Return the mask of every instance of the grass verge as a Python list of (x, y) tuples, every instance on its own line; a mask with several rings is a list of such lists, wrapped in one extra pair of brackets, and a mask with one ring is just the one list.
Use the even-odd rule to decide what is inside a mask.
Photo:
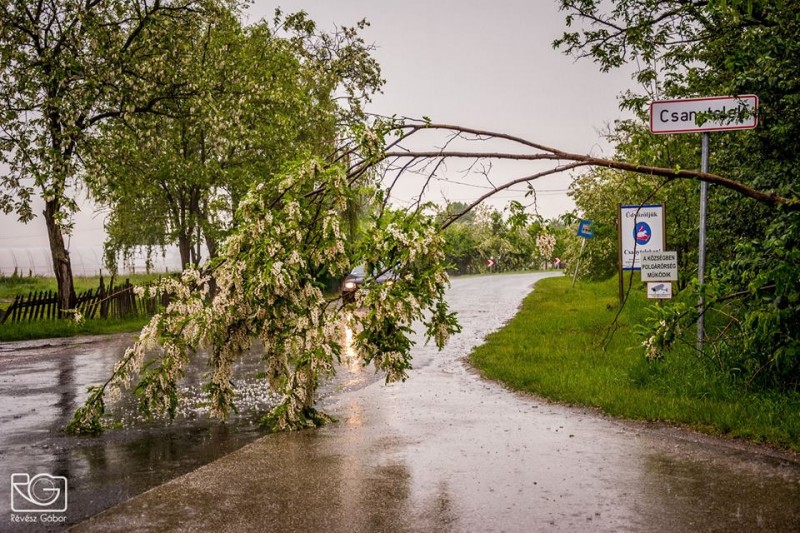
[[(149, 321), (149, 317), (135, 317), (126, 319), (87, 319), (80, 325), (71, 320), (42, 320), (16, 323), (6, 322), (0, 326), (0, 342), (86, 335), (112, 334), (126, 332), (137, 332)], [(57, 290), (56, 278), (37, 276), (0, 276), (0, 309), (5, 310), (13, 302), (15, 295), (26, 295), (30, 292), (38, 291)], [(93, 277), (76, 277), (73, 282), (77, 293), (90, 289), (96, 289), (99, 285), (99, 276)], [(129, 278), (132, 284), (143, 284), (157, 279), (159, 274), (140, 274), (116, 278), (115, 285)], [(103, 280), (107, 287), (111, 277), (106, 276)]]
[(559, 402), (592, 406), (610, 415), (637, 420), (660, 421), (686, 426), (706, 433), (770, 444), (780, 448), (800, 451), (800, 396), (748, 391), (731, 383), (714, 369), (711, 361), (702, 358), (689, 348), (674, 350), (659, 361), (647, 361), (641, 346), (642, 339), (633, 329), (646, 314), (647, 302), (643, 293), (634, 290), (620, 315), (617, 329), (610, 341), (606, 343), (607, 332), (619, 309), (616, 279), (598, 283), (582, 283), (571, 289), (571, 279), (551, 278), (538, 282), (535, 291), (526, 298), (519, 313), (506, 327), (488, 337), (485, 343), (473, 351), (469, 359), (486, 377), (498, 380), (515, 390), (534, 393)]
[(53, 320), (17, 323), (7, 323), (0, 326), (0, 342), (27, 340), (84, 335), (92, 335), (111, 334), (129, 332), (136, 332), (142, 329), (149, 320), (149, 317), (137, 317), (126, 319), (88, 319), (79, 324), (71, 320)]

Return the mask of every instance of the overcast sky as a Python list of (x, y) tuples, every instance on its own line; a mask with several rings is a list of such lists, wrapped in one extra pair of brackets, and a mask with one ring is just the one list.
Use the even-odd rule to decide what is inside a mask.
[[(434, 121), (504, 132), (572, 152), (609, 156), (609, 147), (599, 134), (605, 125), (622, 116), (618, 108), (617, 94), (632, 86), (628, 72), (601, 74), (593, 63), (585, 60), (577, 62), (552, 48), (551, 43), (566, 29), (555, 0), (407, 0), (401, 1), (363, 0), (295, 0), (279, 2), (256, 0), (248, 12), (250, 22), (272, 15), (277, 4), (287, 13), (305, 9), (322, 29), (353, 25), (364, 17), (372, 24), (364, 33), (365, 40), (376, 47), (374, 55), (381, 65), (386, 83), (383, 94), (377, 95), (367, 110), (381, 114), (414, 117), (428, 116)], [(47, 235), (41, 216), (26, 227), (16, 224), (14, 217), (2, 216), (0, 223), (0, 248), (47, 248)], [(570, 182), (568, 175), (537, 183), (539, 213), (549, 219), (573, 208), (565, 194)], [(102, 245), (102, 218), (88, 205), (78, 217), (72, 247), (89, 247)], [(484, 193), (487, 183), (478, 178), (470, 187), (439, 181), (426, 198), (469, 201)], [(519, 169), (495, 168), (491, 176), (496, 183), (526, 175)], [(514, 198), (527, 203), (522, 193), (505, 192), (493, 202), (498, 208)], [(411, 200), (417, 189), (410, 183), (407, 188), (397, 190), (399, 203)], [(457, 165), (449, 165), (452, 179), (461, 180)]]

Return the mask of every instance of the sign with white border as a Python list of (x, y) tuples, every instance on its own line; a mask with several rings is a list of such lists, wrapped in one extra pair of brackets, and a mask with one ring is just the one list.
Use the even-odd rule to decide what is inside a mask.
[(665, 232), (664, 205), (621, 205), (620, 210), (620, 242), (621, 264), (623, 270), (640, 270), (641, 264), (641, 254), (648, 252), (660, 252), (664, 249)]
[[(754, 129), (757, 125), (758, 96), (754, 95), (740, 95), (655, 101), (650, 103), (650, 133), (657, 134), (686, 133)], [(697, 118), (700, 113), (707, 113), (711, 115), (704, 123), (698, 124)]]
[(676, 251), (664, 251), (662, 252), (647, 252), (641, 254), (641, 277), (642, 281), (653, 282), (678, 281), (678, 259)]
[(647, 295), (648, 299), (672, 299), (672, 282), (647, 282)]
[(582, 219), (580, 220), (577, 232), (577, 235), (585, 239), (593, 239), (593, 228), (591, 220)]

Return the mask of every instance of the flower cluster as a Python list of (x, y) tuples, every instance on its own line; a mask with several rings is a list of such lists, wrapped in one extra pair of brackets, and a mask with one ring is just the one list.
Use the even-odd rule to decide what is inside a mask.
[[(180, 279), (165, 279), (157, 289), (170, 295), (170, 304), (143, 329), (136, 343), (126, 351), (106, 384), (95, 388), (84, 406), (77, 411), (68, 429), (76, 434), (101, 431), (105, 392), (113, 399), (135, 380), (134, 391), (144, 414), (174, 414), (180, 403), (180, 381), (194, 354), (206, 354), (210, 370), (205, 387), (213, 415), (225, 418), (235, 407), (236, 391), (232, 378), (234, 364), (250, 349), (260, 350), (270, 388), (281, 396), (281, 402), (263, 420), (275, 430), (296, 429), (320, 424), (328, 418), (313, 407), (319, 380), (333, 373), (342, 351), (342, 328), (348, 321), (358, 333), (354, 341), (364, 361), (385, 372), (387, 381), (404, 380), (411, 365), (411, 323), (426, 320), (427, 335), (440, 347), (459, 328), (443, 297), (448, 284), (442, 239), (434, 223), (421, 214), (384, 209), (363, 243), (348, 242), (341, 229), (341, 214), (355, 193), (342, 168), (310, 159), (292, 166), (268, 185), (259, 184), (242, 200), (234, 230), (222, 246), (221, 256), (203, 273), (188, 269)], [(352, 305), (326, 298), (321, 289), (320, 276), (340, 276), (357, 262), (365, 262), (373, 273), (392, 269), (392, 282), (380, 284), (369, 278)], [(353, 313), (353, 305), (363, 308), (363, 312)]]
[(548, 233), (540, 233), (536, 238), (536, 244), (537, 248), (544, 259), (549, 261), (553, 256), (556, 244), (556, 239), (555, 235)]

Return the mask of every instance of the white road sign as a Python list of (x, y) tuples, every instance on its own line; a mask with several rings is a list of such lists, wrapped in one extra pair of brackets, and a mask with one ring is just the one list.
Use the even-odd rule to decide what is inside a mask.
[[(650, 133), (657, 134), (684, 133), (751, 129), (756, 127), (757, 119), (758, 97), (754, 95), (742, 95), (734, 97), (724, 96), (674, 100), (655, 101), (650, 104)], [(698, 125), (698, 114), (711, 114), (711, 118), (700, 116), (708, 120)]]
[(678, 281), (678, 263), (677, 252), (673, 251), (665, 251), (663, 252), (647, 252), (641, 254), (641, 278), (643, 282), (653, 282)]
[(647, 297), (650, 299), (672, 299), (672, 282), (647, 282)]
[(664, 248), (665, 223), (663, 205), (622, 205), (619, 213), (620, 221), (620, 244), (621, 262), (623, 270), (640, 270), (640, 254), (647, 252), (661, 252)]

